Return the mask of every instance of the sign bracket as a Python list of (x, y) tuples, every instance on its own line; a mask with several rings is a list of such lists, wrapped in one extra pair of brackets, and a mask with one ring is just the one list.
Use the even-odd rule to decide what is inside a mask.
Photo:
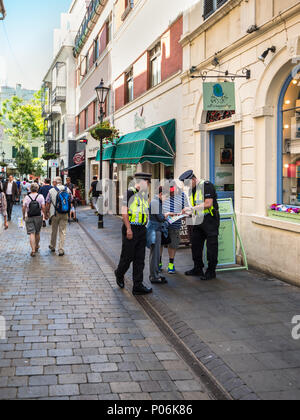
[[(198, 75), (193, 74), (198, 71), (196, 67), (194, 65), (190, 70), (190, 77), (194, 79), (196, 78), (200, 78), (204, 81), (207, 79), (214, 79), (219, 78), (226, 79), (234, 81), (238, 78), (243, 78), (247, 80), (250, 80), (251, 76), (251, 70), (246, 68), (242, 70), (242, 75), (230, 73), (228, 70), (224, 72), (222, 71), (214, 70), (200, 71)], [(212, 71), (218, 73), (215, 75), (210, 75), (208, 74)]]

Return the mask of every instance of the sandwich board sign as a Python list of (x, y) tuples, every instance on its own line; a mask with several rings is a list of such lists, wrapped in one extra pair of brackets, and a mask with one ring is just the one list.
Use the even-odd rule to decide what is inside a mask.
[[(247, 258), (240, 234), (239, 233), (232, 198), (218, 200), (220, 217), (219, 244), (219, 251), (218, 260), (219, 264), (217, 270), (218, 272), (223, 271), (239, 270), (244, 269), (248, 270)], [(240, 242), (244, 265), (242, 266), (237, 266), (236, 251), (238, 241)], [(205, 248), (205, 256), (208, 254)], [(207, 257), (205, 259), (207, 262)]]

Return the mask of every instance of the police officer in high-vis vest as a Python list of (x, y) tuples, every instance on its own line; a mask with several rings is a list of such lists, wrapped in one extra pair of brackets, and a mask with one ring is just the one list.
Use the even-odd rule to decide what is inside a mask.
[[(192, 239), (192, 252), (194, 264), (194, 268), (184, 274), (188, 276), (200, 276), (200, 280), (211, 280), (216, 278), (216, 270), (218, 263), (218, 242), (220, 222), (219, 209), (217, 198), (217, 194), (214, 185), (208, 181), (199, 181), (192, 171), (186, 171), (180, 178), (180, 182), (191, 182), (191, 189), (189, 195), (189, 199), (194, 220), (193, 234)], [(207, 242), (207, 250), (208, 268), (205, 274), (204, 272), (203, 253), (205, 242)]]
[(133, 264), (133, 295), (145, 295), (153, 292), (148, 288), (143, 285), (143, 275), (145, 264), (147, 233), (146, 226), (148, 222), (149, 214), (149, 185), (151, 182), (151, 174), (141, 173), (137, 173), (135, 176), (136, 183), (135, 187), (130, 188), (127, 193), (127, 197), (124, 199), (122, 211), (123, 218), (122, 237), (122, 251), (119, 265), (115, 273), (118, 286), (121, 288), (125, 287), (124, 277), (131, 264)]

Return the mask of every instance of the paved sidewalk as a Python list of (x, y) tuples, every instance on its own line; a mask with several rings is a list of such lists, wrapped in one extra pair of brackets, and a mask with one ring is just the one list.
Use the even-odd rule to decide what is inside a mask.
[[(201, 343), (207, 345), (204, 353), (198, 352), (200, 360), (204, 360), (207, 355), (217, 360), (210, 366), (213, 373), (234, 376), (244, 384), (241, 388), (246, 394), (245, 386), (253, 391), (262, 399), (300, 399), (300, 341), (292, 340), (292, 318), (296, 315), (300, 315), (300, 289), (254, 271), (225, 273), (219, 274), (217, 281), (201, 282), (196, 278), (188, 278), (181, 274), (192, 267), (191, 253), (189, 249), (180, 249), (176, 261), (177, 275), (168, 277), (169, 284), (164, 286), (154, 286), (154, 295), (149, 297), (149, 301), (154, 303), (158, 299), (162, 302), (161, 307), (168, 307), (183, 323), (191, 335), (198, 337)], [(117, 264), (121, 247), (121, 219), (113, 217), (105, 217), (105, 228), (102, 232), (97, 229), (97, 218), (91, 210), (85, 208), (79, 211), (79, 219), (107, 255)], [(145, 283), (148, 284), (149, 269), (146, 263), (145, 276)], [(165, 251), (164, 266), (168, 266), (167, 251)], [(218, 365), (222, 365), (223, 372), (218, 372)], [(192, 350), (197, 351), (196, 344)], [(189, 334), (182, 334), (183, 338)]]
[(16, 208), (14, 218), (9, 230), (1, 234), (0, 245), (1, 261), (0, 284), (0, 314), (6, 318), (8, 330), (7, 340), (0, 340), (0, 399), (77, 399), (126, 400), (206, 400), (210, 399), (203, 386), (165, 339), (134, 298), (116, 286), (112, 269), (106, 262), (95, 246), (78, 225), (72, 224), (68, 230), (65, 258), (59, 258), (48, 250), (50, 229), (43, 230), (40, 255), (33, 259), (29, 255), (29, 243), (24, 230), (16, 228), (16, 222), (20, 209)]

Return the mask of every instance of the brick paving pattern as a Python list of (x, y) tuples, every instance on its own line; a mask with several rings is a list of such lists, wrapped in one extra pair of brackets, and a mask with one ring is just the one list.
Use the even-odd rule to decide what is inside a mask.
[[(168, 276), (169, 284), (164, 286), (153, 285), (154, 294), (146, 299), (155, 308), (186, 345), (234, 399), (291, 400), (300, 400), (300, 340), (292, 339), (292, 318), (296, 315), (300, 315), (300, 288), (292, 286), (272, 277), (253, 271), (244, 271), (219, 273), (217, 280), (210, 282), (201, 282), (196, 278), (188, 278), (182, 274), (192, 267), (191, 250), (183, 248), (179, 250), (176, 260), (177, 275)], [(79, 214), (79, 219), (113, 263), (117, 264), (120, 253), (121, 219), (105, 216), (105, 229), (100, 235), (97, 226), (97, 219), (89, 209), (82, 209)], [(145, 283), (149, 285), (148, 279), (149, 273), (148, 261), (146, 261), (145, 276)], [(164, 258), (164, 268), (168, 264), (167, 253), (165, 249)]]
[(7, 339), (0, 341), (0, 399), (80, 399), (113, 400), (206, 400), (210, 398), (204, 387), (177, 354), (133, 297), (116, 286), (112, 269), (78, 225), (72, 224), (68, 231), (65, 258), (60, 258), (48, 251), (49, 229), (43, 231), (40, 255), (33, 259), (29, 255), (29, 244), (24, 230), (16, 228), (16, 219), (20, 211), (16, 208), (13, 223), (8, 231), (1, 234), (0, 251), (3, 264), (0, 275), (0, 314), (6, 318), (8, 330)]

